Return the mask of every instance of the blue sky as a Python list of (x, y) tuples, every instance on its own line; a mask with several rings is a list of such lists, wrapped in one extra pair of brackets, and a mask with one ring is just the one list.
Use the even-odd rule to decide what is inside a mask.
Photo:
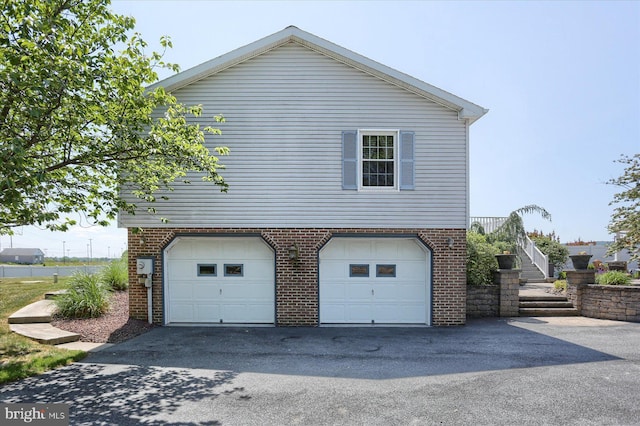
[[(640, 153), (640, 2), (504, 2), (403, 2), (399, 1), (315, 2), (122, 1), (116, 0), (111, 5), (116, 12), (136, 17), (138, 30), (152, 49), (159, 50), (159, 37), (169, 34), (175, 47), (165, 55), (167, 61), (177, 63), (184, 70), (293, 25), (491, 110), (471, 127), (470, 176), (471, 216), (504, 216), (518, 207), (536, 203), (551, 212), (554, 221), (546, 222), (533, 215), (525, 217), (526, 228), (557, 232), (563, 241), (610, 239), (606, 228), (613, 208), (608, 205), (617, 189), (603, 182), (620, 175), (624, 168), (613, 161), (622, 154)], [(26, 227), (13, 236), (13, 247), (42, 247), (52, 256), (61, 255), (63, 239), (71, 256), (84, 256), (91, 237), (94, 257), (121, 252), (125, 248), (126, 231), (115, 228), (79, 228), (62, 235)], [(2, 249), (9, 246), (9, 236), (0, 237)]]

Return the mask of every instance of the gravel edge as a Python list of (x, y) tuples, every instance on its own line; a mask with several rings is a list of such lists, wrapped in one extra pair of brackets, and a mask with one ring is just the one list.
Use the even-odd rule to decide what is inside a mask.
[(129, 292), (126, 290), (114, 292), (110, 299), (110, 307), (108, 312), (100, 317), (96, 318), (82, 319), (67, 319), (56, 316), (52, 319), (51, 324), (55, 327), (82, 335), (80, 341), (86, 342), (103, 343), (119, 343), (130, 339), (151, 330), (155, 326), (145, 321), (129, 318)]

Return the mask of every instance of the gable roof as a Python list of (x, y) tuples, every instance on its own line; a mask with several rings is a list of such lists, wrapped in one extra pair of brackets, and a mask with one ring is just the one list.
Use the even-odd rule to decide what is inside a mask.
[(23, 256), (32, 256), (30, 255), (36, 256), (40, 255), (41, 256), (45, 254), (38, 248), (4, 248), (0, 253), (0, 255), (7, 256), (16, 256), (14, 255)]
[(185, 86), (272, 50), (290, 42), (294, 42), (369, 74), (458, 112), (458, 117), (463, 120), (469, 120), (470, 125), (489, 111), (488, 110), (434, 86), (391, 68), (309, 33), (301, 30), (294, 26), (289, 26), (281, 31), (196, 66), (153, 84), (148, 88), (163, 87), (169, 92), (174, 91)]

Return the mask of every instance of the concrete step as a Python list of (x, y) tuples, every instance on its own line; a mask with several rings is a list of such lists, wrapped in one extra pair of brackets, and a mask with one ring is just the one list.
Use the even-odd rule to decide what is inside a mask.
[(554, 295), (548, 294), (550, 295), (523, 295), (519, 296), (519, 300), (522, 301), (567, 301), (567, 300), (566, 296), (558, 295)]
[(574, 308), (519, 308), (519, 316), (539, 317), (554, 316), (577, 316), (579, 315), (578, 311)]
[(56, 307), (55, 303), (51, 300), (40, 300), (24, 307), (12, 314), (8, 319), (9, 324), (45, 323), (50, 322), (52, 315), (55, 311)]
[(10, 324), (10, 329), (11, 331), (45, 344), (56, 345), (65, 343), (74, 342), (80, 339), (80, 335), (78, 334), (62, 330), (55, 327), (48, 323), (25, 323), (21, 324)]
[(59, 295), (67, 293), (67, 290), (65, 289), (62, 290), (52, 291), (45, 293), (44, 298), (48, 300), (53, 300)]
[(573, 308), (573, 303), (566, 301), (524, 301), (521, 300), (519, 304), (519, 308)]

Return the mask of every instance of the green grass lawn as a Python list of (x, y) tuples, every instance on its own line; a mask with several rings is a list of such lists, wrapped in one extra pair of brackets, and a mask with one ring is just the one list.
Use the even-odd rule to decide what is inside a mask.
[(8, 278), (0, 279), (0, 384), (11, 381), (42, 373), (46, 371), (84, 358), (87, 354), (82, 351), (72, 351), (58, 348), (54, 346), (40, 344), (32, 340), (10, 332), (8, 321), (8, 317), (17, 310), (31, 303), (42, 299), (47, 291), (65, 289), (67, 277), (61, 277), (55, 285), (51, 277), (24, 277), (22, 278)]

